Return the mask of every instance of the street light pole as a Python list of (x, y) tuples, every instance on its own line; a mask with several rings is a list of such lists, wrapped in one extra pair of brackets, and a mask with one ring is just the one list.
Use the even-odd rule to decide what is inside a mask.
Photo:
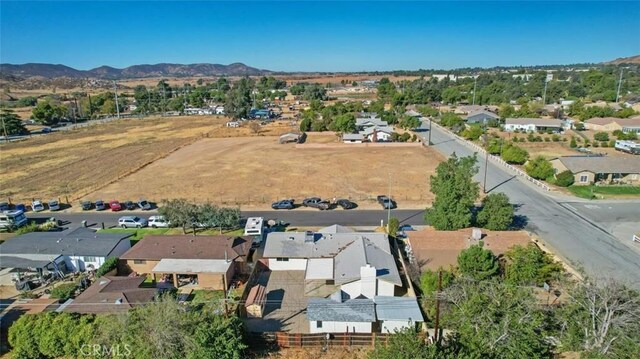
[(620, 94), (622, 79), (623, 73), (623, 69), (621, 68), (620, 72), (620, 76), (618, 84), (616, 99), (616, 103), (618, 103)]

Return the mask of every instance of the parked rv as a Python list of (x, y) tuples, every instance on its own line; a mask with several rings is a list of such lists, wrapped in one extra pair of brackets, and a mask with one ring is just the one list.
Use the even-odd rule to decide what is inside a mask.
[(28, 220), (24, 214), (22, 210), (14, 210), (12, 211), (4, 211), (0, 213), (0, 228), (7, 229), (17, 228), (22, 226), (26, 224)]
[(637, 155), (640, 154), (640, 143), (634, 142), (636, 141), (621, 140), (617, 140), (615, 143), (615, 148), (616, 150), (628, 153)]

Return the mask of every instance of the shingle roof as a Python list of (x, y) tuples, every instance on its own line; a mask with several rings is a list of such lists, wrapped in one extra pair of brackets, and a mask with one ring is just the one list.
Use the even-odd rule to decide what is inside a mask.
[(384, 132), (390, 134), (394, 131), (393, 127), (387, 126), (379, 126), (374, 126), (368, 127), (361, 131), (360, 130), (360, 134), (362, 134), (366, 136), (372, 134), (373, 134), (374, 130), (377, 132)]
[(473, 117), (479, 115), (485, 115), (486, 117), (490, 117), (496, 119), (500, 118), (499, 117), (498, 115), (494, 113), (484, 109), (480, 110), (477, 110), (469, 113), (465, 118), (466, 119), (470, 119), (468, 118)]
[(379, 118), (356, 118), (356, 126), (374, 125), (379, 126), (388, 126), (388, 122), (383, 120)]
[(585, 171), (596, 173), (640, 173), (640, 157), (634, 156), (634, 157), (594, 156), (567, 156), (558, 158), (563, 165), (573, 173)]
[(532, 124), (536, 126), (555, 127), (563, 127), (563, 121), (556, 119), (552, 119), (530, 118), (508, 118), (505, 120), (505, 124), (525, 125)]
[(126, 311), (131, 308), (151, 302), (157, 293), (157, 289), (153, 288), (139, 288), (146, 278), (142, 276), (138, 277), (126, 277), (104, 276), (99, 278), (86, 290), (73, 300), (74, 301), (63, 310), (67, 312), (86, 313), (109, 313)]
[(309, 298), (307, 309), (307, 318), (311, 321), (355, 322), (376, 322), (374, 301), (370, 299), (353, 299), (343, 302), (337, 302), (330, 299), (320, 298)]
[(111, 252), (119, 243), (133, 234), (111, 233), (100, 233), (87, 228), (81, 227), (69, 233), (63, 234), (59, 232), (33, 232), (21, 235), (11, 238), (0, 244), (0, 257), (8, 256), (18, 254), (37, 254), (60, 255), (96, 256), (103, 257), (108, 256)]
[(602, 125), (607, 125), (611, 123), (616, 123), (623, 127), (640, 127), (640, 117), (625, 118), (605, 117), (596, 117), (584, 121), (589, 124)]
[(399, 297), (375, 296), (374, 298), (377, 320), (391, 320), (408, 321), (409, 319), (415, 322), (422, 322), (424, 320), (417, 301), (416, 297)]
[(148, 235), (120, 257), (122, 259), (156, 260), (165, 258), (180, 259), (225, 259), (226, 252), (226, 259), (233, 260), (242, 260), (241, 256), (245, 256), (250, 248), (251, 241), (243, 237), (225, 236), (201, 236), (179, 235)]
[(365, 137), (361, 134), (359, 133), (357, 134), (343, 134), (342, 138), (344, 139), (342, 140), (363, 140), (364, 138)]
[(317, 231), (319, 233), (331, 234), (340, 233), (354, 233), (356, 232), (352, 229), (348, 227), (336, 224), (330, 226), (322, 228)]

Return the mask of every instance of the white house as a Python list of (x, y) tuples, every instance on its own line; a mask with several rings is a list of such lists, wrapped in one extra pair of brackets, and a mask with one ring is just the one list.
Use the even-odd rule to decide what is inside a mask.
[(215, 114), (218, 115), (223, 115), (225, 114), (225, 110), (224, 106), (216, 106), (214, 109)]
[(307, 318), (309, 321), (309, 329), (310, 333), (371, 333), (373, 324), (376, 322), (375, 305), (373, 299), (353, 299), (342, 302), (324, 298), (310, 298), (308, 302), (307, 311)]
[(379, 126), (371, 126), (366, 128), (359, 133), (370, 142), (387, 142), (391, 141), (391, 135), (394, 131), (393, 127), (387, 126)]
[(374, 298), (376, 314), (377, 319), (380, 323), (381, 333), (393, 333), (402, 329), (414, 327), (416, 324), (424, 321), (423, 317), (416, 298), (408, 297), (398, 297), (376, 296)]
[(389, 126), (388, 125), (387, 121), (384, 121), (377, 117), (367, 117), (363, 118), (356, 118), (356, 128), (359, 130), (363, 130), (367, 128), (376, 126), (383, 127)]
[(559, 132), (563, 130), (564, 124), (563, 120), (553, 119), (529, 118), (506, 118), (504, 128), (508, 132), (512, 132), (516, 130), (528, 132), (543, 131), (550, 130), (554, 132)]
[(30, 270), (36, 270), (41, 273), (45, 271), (66, 273), (82, 271), (99, 268), (107, 258), (118, 257), (124, 253), (131, 247), (129, 238), (133, 234), (118, 234), (114, 233), (108, 234), (98, 233), (90, 229), (82, 227), (64, 235), (59, 232), (32, 232), (11, 238), (0, 245), (0, 268), (14, 268)]

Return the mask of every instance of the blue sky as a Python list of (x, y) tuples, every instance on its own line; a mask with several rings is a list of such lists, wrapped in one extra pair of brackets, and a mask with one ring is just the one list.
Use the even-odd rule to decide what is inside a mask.
[(200, 62), (223, 63), (242, 62), (251, 66), (280, 71), (347, 71), (433, 68), (442, 69), (480, 66), (554, 64), (596, 62), (640, 54), (640, 1), (614, 2), (355, 2), (138, 2), (31, 2), (2, 0), (0, 4), (0, 62), (7, 63), (44, 62), (64, 64), (81, 70), (104, 65), (119, 67), (147, 63), (196, 63)]

